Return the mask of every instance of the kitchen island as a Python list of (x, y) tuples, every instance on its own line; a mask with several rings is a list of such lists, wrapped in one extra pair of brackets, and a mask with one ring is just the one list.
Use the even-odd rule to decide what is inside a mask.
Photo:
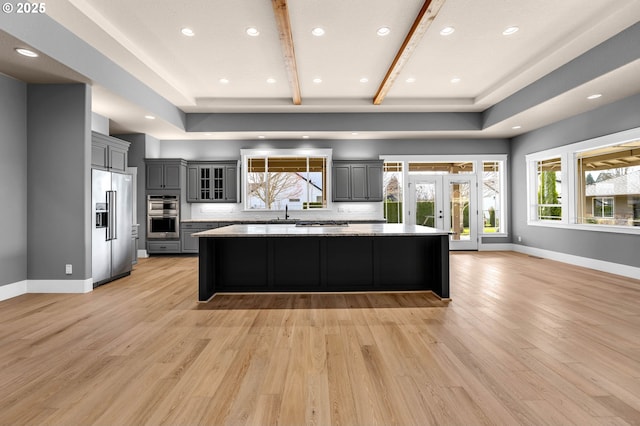
[(449, 265), (448, 232), (422, 226), (383, 223), (379, 224), (318, 225), (297, 226), (293, 224), (257, 224), (233, 225), (193, 234), (199, 239), (199, 301), (206, 302), (218, 292), (332, 292), (357, 291), (431, 291), (444, 300), (449, 298)]

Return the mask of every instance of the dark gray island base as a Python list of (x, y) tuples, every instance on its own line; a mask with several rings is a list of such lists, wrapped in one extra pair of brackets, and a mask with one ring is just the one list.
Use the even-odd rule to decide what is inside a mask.
[(218, 292), (308, 292), (383, 291), (431, 291), (443, 299), (449, 299), (449, 264), (448, 233), (431, 228), (398, 224), (354, 224), (344, 226), (297, 227), (293, 225), (270, 225), (234, 225), (193, 234), (199, 238), (199, 301), (206, 302)]

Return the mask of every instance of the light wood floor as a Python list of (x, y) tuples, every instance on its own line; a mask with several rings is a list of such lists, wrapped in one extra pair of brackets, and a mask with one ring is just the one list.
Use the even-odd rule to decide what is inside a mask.
[(26, 295), (0, 302), (0, 424), (120, 425), (161, 424), (352, 425), (502, 424), (561, 425), (640, 424), (640, 282), (519, 254), (482, 252), (452, 254), (452, 302), (447, 305), (430, 294), (285, 295), (216, 296), (209, 304), (197, 304), (197, 258), (159, 257), (142, 260), (132, 275), (82, 295)]

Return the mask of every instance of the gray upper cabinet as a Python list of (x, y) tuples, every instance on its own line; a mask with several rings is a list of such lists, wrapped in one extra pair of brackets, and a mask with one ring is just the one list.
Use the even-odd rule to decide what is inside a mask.
[(239, 201), (238, 192), (238, 188), (239, 178), (238, 180), (239, 168), (236, 161), (235, 163), (225, 166), (225, 180), (224, 184), (225, 190), (225, 202), (231, 202), (236, 203)]
[(184, 160), (175, 159), (167, 160), (158, 160), (146, 159), (146, 188), (149, 190), (180, 190), (181, 186), (181, 171), (185, 164)]
[(209, 162), (190, 162), (187, 167), (187, 175), (188, 179), (187, 188), (187, 202), (217, 202), (234, 203), (238, 201), (238, 161), (226, 161), (222, 162), (214, 161)]
[(333, 201), (351, 201), (351, 181), (350, 177), (351, 173), (351, 168), (349, 163), (339, 163), (335, 161), (333, 162), (332, 197)]
[(380, 161), (367, 165), (367, 179), (368, 201), (383, 201), (384, 194), (383, 193), (383, 177), (384, 161)]
[(127, 156), (130, 143), (122, 140), (94, 132), (92, 132), (92, 149), (91, 154), (92, 168), (107, 170), (112, 171), (125, 172), (127, 167)]
[(383, 200), (383, 161), (379, 160), (337, 160), (333, 162), (333, 173), (332, 200), (337, 202), (342, 201), (356, 202), (363, 201), (374, 202)]

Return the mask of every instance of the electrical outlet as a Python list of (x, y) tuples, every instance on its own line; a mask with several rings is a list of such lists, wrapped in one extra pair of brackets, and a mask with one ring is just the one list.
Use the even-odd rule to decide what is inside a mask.
[(517, 236), (517, 238), (518, 242), (522, 242), (522, 237), (521, 236)]
[(65, 274), (70, 275), (72, 274), (72, 264), (66, 264), (65, 267)]

